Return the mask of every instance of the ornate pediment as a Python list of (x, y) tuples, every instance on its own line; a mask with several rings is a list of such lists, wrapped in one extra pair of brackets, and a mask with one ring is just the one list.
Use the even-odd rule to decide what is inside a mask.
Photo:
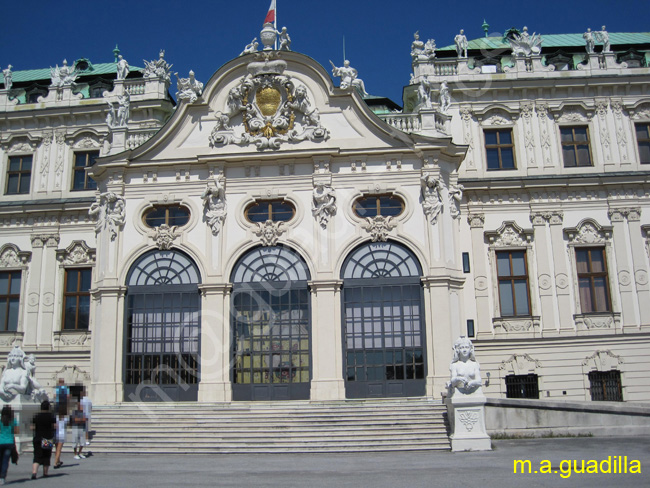
[(576, 228), (569, 228), (564, 230), (569, 240), (569, 243), (576, 244), (603, 244), (609, 241), (611, 237), (612, 228), (601, 226), (596, 222), (590, 219), (584, 219)]
[(0, 248), (0, 268), (20, 268), (25, 267), (31, 256), (31, 252), (21, 252), (17, 246), (11, 244), (7, 244)]
[(533, 229), (522, 229), (516, 222), (508, 221), (502, 224), (500, 228), (495, 231), (489, 232), (484, 232), (490, 244), (495, 247), (525, 247), (529, 245), (533, 237)]
[(584, 359), (582, 363), (583, 366), (587, 366), (590, 370), (606, 371), (614, 369), (618, 369), (619, 365), (624, 362), (620, 356), (614, 354), (608, 350), (599, 350), (590, 356)]
[(541, 368), (541, 363), (527, 354), (514, 354), (500, 364), (499, 369), (503, 370), (505, 374), (513, 374), (517, 375), (534, 373), (537, 368)]
[(254, 62), (247, 64), (249, 74), (240, 79), (238, 83), (230, 89), (223, 112), (216, 112), (217, 123), (209, 137), (210, 144), (216, 147), (234, 144), (244, 146), (255, 144), (258, 150), (277, 149), (284, 143), (295, 143), (307, 140), (318, 142), (329, 139), (329, 131), (321, 125), (319, 110), (313, 106), (307, 87), (292, 76), (283, 74), (287, 66), (286, 62), (278, 58), (280, 53), (258, 53)]
[(81, 265), (86, 264), (91, 265), (95, 265), (95, 249), (89, 248), (84, 241), (73, 241), (66, 249), (57, 251), (57, 260), (64, 265)]

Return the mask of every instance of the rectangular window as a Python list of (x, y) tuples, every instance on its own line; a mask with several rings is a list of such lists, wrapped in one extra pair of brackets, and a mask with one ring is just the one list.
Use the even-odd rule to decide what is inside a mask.
[(560, 128), (562, 151), (564, 163), (564, 167), (571, 167), (592, 166), (592, 161), (590, 151), (588, 127), (578, 126), (580, 127), (566, 127)]
[(21, 282), (21, 271), (4, 271), (0, 273), (0, 331), (17, 331), (18, 325), (19, 306)]
[(539, 399), (538, 374), (516, 375), (512, 374), (505, 377), (506, 389), (506, 398), (518, 398)]
[(588, 374), (590, 385), (591, 401), (623, 401), (621, 378), (620, 371), (616, 370), (612, 370), (608, 371), (593, 371)]
[(498, 129), (494, 130), (484, 130), (486, 147), (487, 165), (487, 170), (507, 170), (516, 168), (514, 150), (514, 146), (511, 129)]
[(498, 284), (501, 314), (502, 317), (515, 316), (530, 316), (530, 305), (526, 256), (526, 252), (522, 250), (516, 251), (496, 251)]
[(28, 194), (30, 190), (30, 184), (32, 168), (32, 155), (20, 156), (10, 157), (7, 174), (7, 181), (6, 194)]
[(595, 248), (576, 248), (576, 258), (581, 308), (583, 313), (611, 312), (608, 278), (604, 247), (599, 247)]
[(63, 330), (88, 329), (89, 323), (90, 301), (90, 292), (92, 272), (90, 268), (86, 269), (67, 269), (65, 273), (63, 319)]
[(640, 159), (640, 164), (650, 164), (650, 123), (642, 123), (635, 126)]
[(88, 175), (85, 169), (95, 164), (95, 160), (99, 155), (99, 151), (90, 151), (88, 152), (79, 152), (75, 153), (75, 157), (73, 181), (73, 185), (72, 190), (93, 190), (97, 188), (95, 181)]

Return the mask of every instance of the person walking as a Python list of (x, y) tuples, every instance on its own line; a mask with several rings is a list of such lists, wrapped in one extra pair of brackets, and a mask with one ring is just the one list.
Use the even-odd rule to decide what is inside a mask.
[(86, 446), (90, 445), (90, 436), (89, 434), (91, 426), (92, 402), (89, 397), (85, 388), (82, 391), (81, 403), (85, 419), (86, 419), (85, 426), (85, 444)]
[(58, 378), (58, 385), (55, 390), (55, 409), (57, 413), (61, 411), (62, 405), (64, 406), (66, 411), (65, 415), (67, 415), (67, 411), (70, 394), (69, 388), (65, 384), (65, 380), (62, 378)]
[(46, 400), (41, 403), (41, 411), (35, 415), (32, 422), (34, 430), (33, 445), (33, 463), (31, 479), (36, 479), (39, 465), (43, 465), (43, 477), (48, 477), (48, 473), (55, 439), (56, 419), (55, 415), (50, 410), (50, 402)]
[(81, 453), (85, 444), (85, 426), (86, 420), (80, 402), (78, 402), (75, 409), (70, 413), (70, 423), (72, 431), (72, 440), (74, 444), (74, 458), (78, 460), (81, 459), (85, 459), (85, 456)]
[(19, 432), (18, 425), (14, 418), (13, 410), (9, 405), (5, 405), (2, 410), (0, 416), (0, 485), (4, 485), (12, 452), (15, 445), (15, 437)]
[(66, 440), (66, 433), (67, 425), (69, 420), (67, 414), (67, 409), (65, 403), (59, 403), (59, 407), (56, 424), (56, 445), (55, 460), (54, 469), (60, 468), (63, 464), (60, 459), (63, 445)]

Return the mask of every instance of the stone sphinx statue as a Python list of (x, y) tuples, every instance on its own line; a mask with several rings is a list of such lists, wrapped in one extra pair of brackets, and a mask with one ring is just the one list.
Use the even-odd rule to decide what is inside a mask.
[(474, 357), (474, 347), (470, 339), (466, 337), (461, 337), (454, 342), (454, 355), (450, 367), (450, 380), (448, 386), (451, 388), (456, 388), (461, 394), (470, 394), (480, 390), (482, 383), (479, 364)]
[(35, 363), (35, 359), (33, 355), (26, 357), (25, 354), (19, 346), (15, 346), (8, 355), (7, 364), (0, 380), (0, 399), (6, 402), (11, 402), (17, 395), (30, 395), (37, 402), (47, 399), (47, 395), (45, 391), (34, 377)]

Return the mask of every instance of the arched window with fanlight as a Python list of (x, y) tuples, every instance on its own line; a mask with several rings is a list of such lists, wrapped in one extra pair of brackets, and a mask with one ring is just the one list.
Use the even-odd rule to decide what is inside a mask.
[(288, 248), (280, 246), (254, 248), (239, 259), (232, 272), (231, 321), (233, 342), (232, 363), (233, 400), (284, 400), (309, 398), (311, 374), (310, 368), (311, 336), (310, 309), (310, 296), (307, 283), (310, 277), (306, 263), (297, 253)]
[(412, 252), (400, 244), (389, 241), (362, 244), (345, 259), (341, 273), (343, 281), (342, 298), (346, 398), (421, 396), (425, 394), (426, 357), (421, 279), (422, 273), (420, 264)]
[(201, 323), (199, 286), (201, 279), (197, 265), (185, 254), (176, 250), (156, 250), (143, 254), (131, 267), (126, 280), (127, 289), (125, 311), (125, 343), (124, 392), (126, 401), (197, 401), (200, 368), (199, 363), (199, 342)]

